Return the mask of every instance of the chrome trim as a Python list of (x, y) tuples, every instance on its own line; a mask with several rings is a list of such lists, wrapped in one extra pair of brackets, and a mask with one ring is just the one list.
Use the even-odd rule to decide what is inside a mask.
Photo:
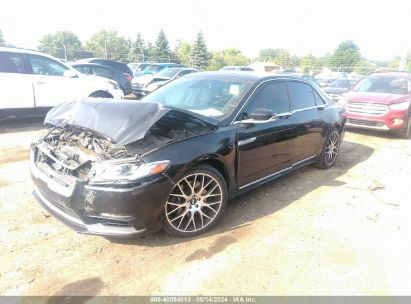
[(239, 141), (238, 142), (238, 146), (246, 145), (247, 144), (253, 142), (257, 139), (257, 137), (253, 137), (251, 138)]
[(40, 179), (46, 184), (49, 189), (65, 197), (69, 197), (73, 194), (75, 187), (75, 185), (72, 187), (67, 186), (67, 187), (64, 186), (54, 180), (44, 173), (38, 168), (34, 162), (34, 160), (31, 160), (29, 165), (30, 169), (31, 172), (34, 177)]
[(61, 210), (52, 203), (45, 198), (38, 189), (39, 188), (35, 187), (34, 190), (36, 194), (48, 208), (62, 217), (69, 221), (82, 226), (85, 226), (83, 222), (81, 220), (66, 213)]
[(356, 124), (346, 122), (345, 126), (352, 127), (365, 129), (369, 129), (385, 131), (391, 130), (385, 125), (383, 126), (372, 126)]
[(266, 176), (258, 179), (254, 181), (239, 187), (239, 191), (240, 190), (247, 187), (257, 183), (266, 179), (268, 179), (284, 172), (287, 171), (300, 164), (310, 160), (318, 156), (312, 156), (305, 159), (299, 161), (295, 163), (290, 166)]
[[(272, 81), (295, 81), (304, 83), (310, 85), (311, 88), (315, 90), (320, 97), (324, 97), (311, 83), (303, 79), (297, 79), (285, 77), (282, 78), (268, 79), (262, 82), (254, 89), (250, 95), (246, 100), (241, 107), (237, 112), (230, 124), (231, 125), (233, 125), (236, 121), (236, 119), (255, 92), (261, 86), (266, 83)], [(322, 100), (324, 103), (323, 105), (302, 109), (294, 110), (290, 112), (293, 113), (296, 111), (300, 111), (329, 105), (326, 99), (322, 98)], [(291, 105), (291, 101), (289, 97), (290, 107)], [(287, 87), (287, 94), (288, 92), (288, 85)], [(240, 120), (236, 123), (241, 122)], [(285, 113), (281, 113), (279, 115), (283, 114)]]
[(61, 210), (52, 203), (45, 198), (38, 189), (36, 186), (34, 190), (36, 195), (40, 198), (43, 204), (57, 214), (66, 220), (86, 228), (88, 233), (95, 234), (109, 235), (116, 236), (130, 236), (142, 231), (138, 231), (132, 226), (119, 227), (109, 226), (104, 225), (101, 223), (92, 224), (88, 225), (81, 221), (81, 220), (66, 213)]

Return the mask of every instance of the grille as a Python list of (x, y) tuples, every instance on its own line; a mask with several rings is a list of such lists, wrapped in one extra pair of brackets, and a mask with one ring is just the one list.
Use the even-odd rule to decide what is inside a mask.
[(380, 123), (375, 121), (371, 121), (355, 119), (348, 119), (347, 122), (353, 124), (357, 125), (370, 126), (379, 126), (380, 124)]
[(388, 108), (387, 106), (382, 104), (368, 103), (363, 102), (359, 103), (353, 102), (348, 102), (346, 105), (346, 110), (348, 113), (359, 114), (364, 114), (368, 115), (381, 116), (385, 114), (387, 112)]

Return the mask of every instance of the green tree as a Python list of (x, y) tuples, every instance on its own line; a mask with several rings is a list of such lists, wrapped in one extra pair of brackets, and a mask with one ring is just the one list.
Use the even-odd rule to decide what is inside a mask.
[(0, 45), (5, 45), (5, 40), (4, 40), (2, 31), (0, 29)]
[(368, 60), (364, 59), (359, 60), (354, 67), (353, 71), (358, 74), (362, 75), (366, 75), (376, 69), (376, 65)]
[(147, 50), (145, 46), (145, 42), (140, 33), (138, 33), (135, 41), (133, 42), (132, 42), (130, 51), (128, 55), (128, 61), (131, 62), (146, 61), (148, 56)]
[(171, 58), (171, 53), (169, 43), (165, 34), (164, 30), (161, 30), (159, 33), (152, 51), (152, 56), (151, 60), (154, 61), (169, 61)]
[(338, 68), (347, 72), (351, 72), (353, 67), (362, 59), (359, 47), (351, 40), (347, 40), (339, 44), (339, 45), (329, 60), (329, 66)]
[(242, 54), (240, 50), (233, 48), (229, 48), (218, 52), (212, 52), (210, 64), (208, 68), (208, 70), (217, 70), (225, 66), (236, 65), (248, 65), (250, 61), (247, 57)]
[(197, 34), (197, 35), (196, 39), (190, 50), (189, 57), (192, 66), (200, 70), (202, 70), (206, 69), (209, 64), (209, 60), (210, 56), (208, 52), (204, 37), (201, 31)]
[(258, 60), (260, 61), (267, 62), (271, 62), (275, 59), (277, 55), (277, 51), (276, 49), (268, 48), (267, 49), (263, 49), (259, 51), (259, 53)]
[(275, 49), (270, 48), (266, 49), (260, 50), (258, 60), (266, 62), (269, 62), (274, 63), (284, 68), (288, 68), (292, 67), (296, 65), (296, 63), (295, 56), (293, 59), (288, 51), (284, 49)]
[(191, 66), (191, 63), (189, 58), (191, 47), (192, 47), (190, 43), (186, 42), (177, 41), (177, 45), (176, 45), (174, 53), (175, 53), (175, 56), (181, 64), (183, 64), (187, 66)]
[(92, 35), (86, 43), (85, 46), (86, 50), (93, 52), (95, 57), (103, 57), (109, 59), (127, 61), (127, 56), (129, 52), (130, 46), (130, 41), (123, 36), (119, 35), (117, 31), (111, 31), (103, 30), (99, 32)]
[(321, 60), (311, 54), (304, 56), (300, 59), (299, 66), (304, 74), (312, 74), (314, 69), (317, 68), (319, 68), (321, 65)]
[(83, 53), (82, 45), (78, 37), (73, 33), (69, 31), (59, 31), (54, 34), (50, 34), (46, 35), (39, 41), (39, 45), (38, 47), (41, 52), (47, 53), (55, 57), (71, 61), (82, 57), (82, 51)]

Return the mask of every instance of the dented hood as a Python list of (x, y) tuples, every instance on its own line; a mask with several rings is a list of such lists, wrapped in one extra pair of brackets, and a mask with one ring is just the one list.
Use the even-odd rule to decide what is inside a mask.
[(63, 128), (68, 125), (76, 126), (92, 130), (113, 140), (116, 145), (123, 146), (143, 138), (151, 127), (166, 114), (171, 110), (164, 107), (160, 104), (154, 103), (134, 101), (117, 100), (85, 99), (86, 100), (66, 102), (56, 106), (48, 112), (44, 123)]

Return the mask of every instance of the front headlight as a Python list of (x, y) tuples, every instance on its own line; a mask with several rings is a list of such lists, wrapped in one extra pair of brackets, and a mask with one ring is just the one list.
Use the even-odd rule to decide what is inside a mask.
[(400, 111), (404, 111), (408, 109), (410, 105), (410, 101), (406, 101), (402, 102), (389, 105), (390, 109)]
[(127, 182), (136, 180), (141, 178), (158, 174), (163, 172), (167, 169), (171, 161), (165, 160), (156, 162), (139, 164), (131, 163), (121, 163), (103, 162), (94, 164), (92, 170), (92, 176), (90, 180), (91, 183), (104, 183)]

